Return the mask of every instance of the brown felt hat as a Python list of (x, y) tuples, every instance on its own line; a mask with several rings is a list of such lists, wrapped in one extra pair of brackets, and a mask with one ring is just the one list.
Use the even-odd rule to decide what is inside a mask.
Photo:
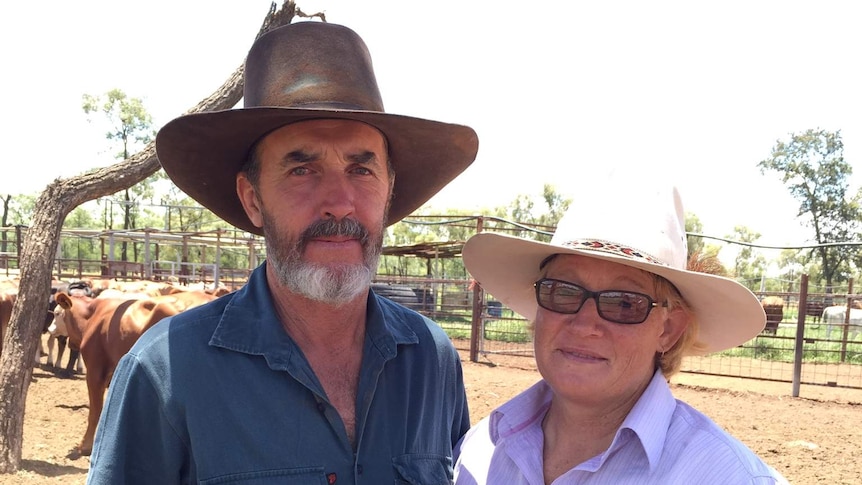
[(164, 170), (180, 189), (226, 221), (243, 230), (257, 234), (262, 232), (247, 217), (236, 193), (236, 175), (244, 164), (253, 145), (267, 133), (293, 122), (328, 118), (356, 120), (372, 125), (385, 135), (396, 176), (392, 203), (386, 224), (395, 223), (415, 211), (474, 161), (478, 150), (478, 137), (471, 127), (385, 113), (367, 47), (355, 32), (345, 26), (315, 21), (306, 21), (280, 27), (260, 37), (253, 45), (246, 59), (243, 108), (185, 115), (171, 121), (160, 130), (156, 138), (157, 155)]

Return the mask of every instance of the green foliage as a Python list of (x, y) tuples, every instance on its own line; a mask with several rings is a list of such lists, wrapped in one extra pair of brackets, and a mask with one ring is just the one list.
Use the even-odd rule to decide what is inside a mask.
[[(115, 211), (120, 213), (123, 229), (156, 228), (177, 232), (201, 232), (215, 229), (225, 224), (211, 212), (183, 193), (169, 180), (164, 172), (158, 171), (140, 183), (108, 199), (103, 199), (102, 216), (104, 230), (114, 230)], [(87, 115), (100, 114), (107, 126), (106, 138), (118, 144), (117, 159), (127, 159), (155, 137), (151, 116), (144, 107), (142, 100), (128, 97), (122, 90), (113, 89), (101, 97), (84, 94), (82, 107)], [(161, 206), (167, 206), (166, 212)], [(161, 207), (153, 209), (156, 205)]]
[(8, 212), (5, 216), (6, 225), (11, 226), (19, 225), (28, 226), (30, 225), (38, 194), (20, 194), (16, 195), (8, 195)]
[(63, 259), (70, 259), (96, 261), (101, 260), (101, 244), (98, 238), (74, 237), (62, 237), (60, 243), (60, 257)]
[(193, 199), (186, 195), (171, 183), (167, 187), (166, 193), (162, 197), (160, 202), (164, 209), (164, 224), (162, 228), (167, 231), (176, 232), (202, 232), (224, 227), (226, 223), (208, 209), (200, 205)]
[[(687, 234), (703, 234), (703, 225), (697, 215), (693, 213), (685, 212), (685, 230)], [(688, 251), (687, 258), (691, 258), (692, 254), (703, 253), (704, 251), (704, 238), (689, 235), (687, 237)]]
[[(843, 362), (855, 364), (862, 364), (862, 343), (858, 339), (843, 344), (838, 336), (840, 329), (834, 329), (830, 339), (826, 340), (826, 325), (807, 324), (805, 331), (805, 342), (803, 346), (803, 361), (815, 363), (835, 363), (842, 362), (842, 348), (846, 349)], [(744, 345), (723, 351), (718, 355), (734, 357), (742, 357), (781, 362), (794, 362), (795, 356), (795, 326), (782, 325), (777, 331), (775, 336), (767, 335), (761, 335)], [(788, 315), (784, 321), (791, 321)]]
[(93, 212), (87, 209), (86, 204), (81, 206), (76, 207), (66, 218), (63, 225), (63, 228), (74, 229), (97, 229), (99, 226), (99, 222), (94, 216)]
[(809, 253), (794, 249), (783, 249), (779, 255), (776, 262), (778, 267), (781, 272), (779, 276), (782, 281), (786, 282), (786, 286), (774, 291), (780, 291), (793, 292), (799, 289), (794, 287), (794, 282), (796, 282), (801, 274), (809, 274), (809, 281), (815, 281), (820, 278), (815, 275), (807, 261), (811, 258), (805, 256)]
[[(483, 210), (483, 231), (503, 232), (520, 237), (526, 237), (548, 241), (550, 236), (542, 232), (552, 232), (571, 202), (556, 191), (553, 186), (545, 184), (540, 200), (544, 202), (545, 207), (540, 212), (536, 206), (537, 198), (524, 194), (519, 194), (507, 205)], [(435, 209), (425, 206), (401, 221), (388, 228), (383, 245), (390, 247), (410, 246), (424, 243), (441, 242), (464, 242), (477, 232), (479, 215), (465, 215), (463, 211), (455, 208)], [(430, 276), (446, 278), (461, 278), (467, 275), (460, 258), (443, 258), (429, 262), (420, 258), (397, 257), (383, 256), (381, 260), (379, 272), (383, 274), (409, 276)]]
[(518, 194), (509, 204), (502, 213), (495, 214), (501, 217), (515, 221), (521, 221), (526, 222), (534, 219), (533, 215), (535, 204), (533, 199), (531, 196), (524, 194)]
[(486, 321), (485, 325), (483, 339), (493, 341), (500, 341), (510, 343), (524, 343), (532, 341), (532, 334), (528, 328), (527, 323), (522, 320), (493, 320)]
[(572, 200), (566, 198), (561, 194), (557, 193), (555, 188), (552, 185), (546, 184), (543, 187), (542, 197), (546, 205), (547, 210), (540, 214), (536, 219), (535, 224), (543, 226), (556, 227), (560, 220), (571, 205)]
[(143, 145), (147, 143), (156, 135), (152, 125), (152, 117), (144, 107), (141, 98), (129, 98), (122, 90), (114, 89), (107, 92), (104, 97), (86, 94), (82, 95), (82, 108), (86, 114), (100, 113), (110, 125), (105, 137), (109, 140), (116, 140), (120, 142), (122, 150), (116, 157), (122, 159), (128, 158), (131, 149), (136, 145)]
[[(123, 160), (129, 159), (133, 150), (150, 142), (155, 137), (155, 131), (152, 127), (152, 118), (139, 98), (130, 98), (120, 89), (112, 89), (102, 97), (86, 94), (82, 95), (82, 108), (87, 115), (99, 112), (108, 124), (106, 138), (119, 144), (116, 158)], [(137, 202), (153, 195), (153, 185), (162, 175), (157, 173), (131, 188), (124, 190), (122, 195), (115, 200), (120, 210), (123, 220), (122, 228), (126, 230), (138, 227), (139, 206)], [(113, 230), (113, 210), (105, 212), (104, 227)], [(127, 244), (123, 242), (121, 259), (128, 262)]]
[(837, 245), (827, 246), (823, 244), (853, 241), (859, 236), (862, 213), (860, 209), (860, 193), (850, 194), (849, 179), (852, 174), (852, 166), (843, 158), (843, 144), (840, 131), (832, 132), (818, 129), (792, 135), (788, 141), (779, 140), (773, 148), (771, 157), (758, 163), (762, 174), (768, 171), (777, 173), (792, 195), (799, 203), (799, 215), (805, 224), (812, 229), (815, 242), (822, 245), (810, 251), (819, 258), (823, 277), (827, 286), (846, 280), (851, 273), (849, 263), (853, 261), (861, 261), (858, 247)]
[[(754, 291), (759, 290), (761, 285), (761, 280), (766, 270), (767, 263), (764, 257), (759, 254), (755, 254), (752, 247), (747, 245), (740, 245), (740, 249), (735, 259), (735, 263), (733, 272), (736, 279), (741, 281)], [(743, 243), (754, 243), (761, 237), (760, 233), (753, 232), (745, 226), (735, 226), (733, 234), (725, 236), (726, 238)]]

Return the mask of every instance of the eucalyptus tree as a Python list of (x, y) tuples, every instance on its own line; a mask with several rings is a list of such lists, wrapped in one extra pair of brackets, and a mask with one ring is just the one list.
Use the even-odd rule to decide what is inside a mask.
[(703, 225), (698, 216), (695, 213), (685, 212), (685, 229), (687, 236), (687, 244), (688, 248), (687, 257), (690, 258), (695, 255), (703, 253), (705, 243), (703, 237), (695, 236), (703, 233)]
[[(0, 473), (14, 473), (21, 467), (22, 456), (24, 410), (33, 368), (32, 358), (38, 346), (45, 306), (49, 293), (54, 250), (59, 241), (61, 227), (67, 215), (76, 207), (87, 201), (97, 199), (131, 187), (150, 176), (160, 169), (154, 145), (151, 141), (142, 150), (115, 164), (66, 179), (57, 179), (50, 183), (37, 199), (33, 213), (32, 220), (20, 259), (21, 275), (18, 294), (3, 344), (3, 352), (0, 356), (0, 429)], [(233, 108), (243, 96), (243, 62), (217, 90), (192, 108), (189, 113)], [(276, 27), (290, 23), (297, 10), (292, 0), (287, 0), (280, 9), (274, 3), (270, 6), (258, 36)]]
[[(12, 249), (18, 246), (19, 241), (15, 237), (20, 234), (18, 226), (28, 226), (31, 217), (36, 197), (32, 195), (22, 194), (5, 194), (0, 197), (3, 208), (0, 217), (0, 253), (14, 253)], [(0, 268), (6, 268), (8, 260), (4, 259), (0, 261)]]
[[(130, 98), (121, 89), (112, 89), (103, 96), (96, 96), (85, 93), (82, 97), (82, 108), (87, 115), (98, 113), (104, 117), (109, 127), (105, 135), (107, 139), (120, 145), (115, 157), (120, 160), (127, 160), (131, 154), (144, 146), (154, 139), (155, 133), (152, 123), (152, 117), (143, 104), (141, 98)], [(154, 183), (162, 176), (160, 172), (156, 172), (141, 182), (123, 190), (123, 199), (118, 201), (123, 217), (123, 230), (129, 230), (136, 227), (138, 212), (138, 201), (152, 196)], [(128, 261), (127, 242), (123, 241), (121, 247), (121, 260)], [(113, 219), (106, 217), (106, 229), (113, 229)]]
[(766, 271), (767, 262), (763, 255), (755, 252), (753, 247), (748, 244), (754, 243), (761, 237), (760, 233), (755, 232), (744, 226), (736, 225), (732, 234), (726, 236), (726, 238), (740, 243), (740, 248), (735, 258), (733, 272), (736, 279), (742, 282), (751, 289), (755, 290), (759, 289), (760, 283)]
[(862, 214), (860, 210), (860, 192), (853, 193), (848, 186), (853, 167), (843, 157), (843, 143), (840, 131), (832, 132), (819, 129), (810, 129), (802, 133), (791, 134), (789, 140), (778, 140), (772, 150), (771, 157), (757, 163), (762, 173), (771, 172), (776, 173), (799, 204), (798, 214), (803, 224), (812, 230), (813, 239), (818, 246), (810, 251), (818, 258), (827, 293), (832, 292), (832, 284), (846, 280), (850, 272), (849, 263), (859, 256), (859, 247), (840, 244), (853, 241), (859, 237)]
[(573, 200), (566, 197), (561, 193), (551, 184), (544, 184), (542, 194), (542, 199), (545, 203), (545, 210), (537, 216), (535, 224), (551, 227), (556, 227), (559, 221), (569, 208)]
[(20, 225), (27, 226), (31, 223), (34, 209), (38, 194), (17, 194), (9, 196), (8, 206), (4, 205), (4, 216), (2, 226), (9, 226)]
[[(803, 253), (796, 249), (782, 249), (776, 261), (780, 274), (781, 280), (786, 284), (782, 291), (791, 292), (795, 292), (800, 289), (796, 283), (800, 278), (800, 275), (806, 273), (807, 253)], [(809, 272), (809, 278), (813, 277)]]
[(505, 207), (497, 209), (495, 215), (499, 218), (488, 228), (506, 232), (512, 235), (545, 241), (549, 241), (559, 221), (568, 209), (572, 201), (561, 193), (551, 184), (544, 184), (539, 200), (545, 204), (537, 207), (536, 198), (527, 194), (519, 194)]

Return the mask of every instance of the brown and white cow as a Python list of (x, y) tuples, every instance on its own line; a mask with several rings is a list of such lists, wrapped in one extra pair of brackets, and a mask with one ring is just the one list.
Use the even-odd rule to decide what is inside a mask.
[(74, 297), (65, 294), (56, 295), (58, 306), (63, 309), (70, 345), (78, 343), (87, 370), (86, 377), (89, 399), (89, 411), (87, 428), (79, 447), (81, 455), (90, 455), (95, 433), (104, 402), (104, 395), (114, 371), (121, 357), (127, 353), (143, 332), (162, 319), (215, 299), (212, 295), (201, 292), (183, 292), (175, 294), (141, 299)]

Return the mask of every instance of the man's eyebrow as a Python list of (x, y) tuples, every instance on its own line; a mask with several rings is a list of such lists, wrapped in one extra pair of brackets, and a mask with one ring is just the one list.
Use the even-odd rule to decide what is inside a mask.
[(372, 151), (365, 151), (358, 153), (349, 155), (345, 158), (354, 163), (361, 164), (368, 164), (377, 160), (378, 159), (376, 153)]
[(296, 164), (309, 163), (319, 159), (319, 155), (311, 153), (301, 150), (295, 150), (290, 152), (289, 152), (282, 157), (282, 163), (287, 164)]

